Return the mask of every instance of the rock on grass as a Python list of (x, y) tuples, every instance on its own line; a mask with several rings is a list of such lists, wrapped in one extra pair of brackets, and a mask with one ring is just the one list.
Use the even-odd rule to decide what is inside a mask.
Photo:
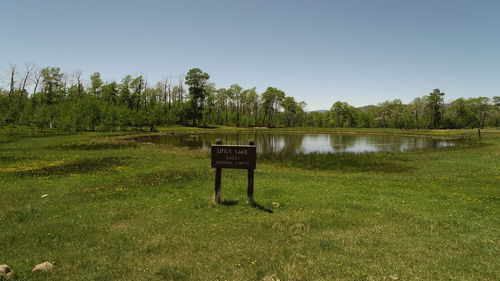
[(3, 276), (8, 278), (11, 274), (12, 273), (12, 269), (7, 265), (6, 264), (2, 264), (1, 266), (0, 264), (0, 276)]
[(40, 264), (36, 265), (35, 265), (33, 269), (32, 270), (33, 272), (38, 271), (47, 271), (53, 268), (54, 266), (53, 264), (47, 261)]

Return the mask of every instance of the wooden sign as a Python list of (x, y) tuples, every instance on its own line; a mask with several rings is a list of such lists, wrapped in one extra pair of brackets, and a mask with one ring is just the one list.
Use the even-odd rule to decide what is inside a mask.
[(256, 146), (238, 146), (234, 145), (230, 146), (215, 145), (211, 147), (212, 163), (212, 168), (221, 168), (244, 169), (256, 169)]
[(249, 140), (249, 146), (243, 146), (229, 145), (223, 146), (222, 141), (219, 139), (216, 140), (216, 144), (211, 147), (211, 158), (212, 168), (215, 168), (215, 202), (220, 205), (221, 201), (221, 180), (222, 168), (243, 169), (247, 169), (248, 173), (247, 196), (247, 202), (252, 206), (256, 206), (253, 198), (254, 186), (254, 170), (256, 167), (256, 149), (254, 140)]

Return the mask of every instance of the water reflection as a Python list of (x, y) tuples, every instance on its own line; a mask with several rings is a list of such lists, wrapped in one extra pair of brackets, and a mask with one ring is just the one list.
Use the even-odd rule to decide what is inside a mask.
[(177, 146), (208, 150), (212, 144), (214, 144), (216, 139), (222, 139), (223, 144), (235, 144), (242, 145), (247, 144), (248, 139), (256, 139), (257, 151), (260, 154), (268, 153), (293, 154), (301, 153), (305, 154), (314, 153), (354, 153), (377, 152), (397, 152), (416, 149), (443, 148), (442, 147), (454, 146), (454, 143), (430, 138), (420, 137), (382, 135), (333, 134), (263, 133), (265, 132), (240, 132), (238, 133), (222, 133), (176, 134), (145, 136), (138, 137), (133, 140), (141, 142), (149, 142), (166, 145)]

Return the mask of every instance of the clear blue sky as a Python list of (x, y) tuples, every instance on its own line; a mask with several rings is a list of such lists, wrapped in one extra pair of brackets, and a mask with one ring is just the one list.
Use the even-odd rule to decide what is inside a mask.
[(390, 99), (401, 98), (405, 103), (438, 87), (446, 93), (446, 100), (464, 97), (500, 95), (500, 0), (461, 1), (369, 0), (323, 1), (231, 0), (137, 1), (4, 0), (0, 7), (1, 42), (0, 47), (0, 67), (6, 68), (9, 62), (22, 65), (26, 62), (34, 62), (42, 66), (57, 66), (70, 73), (78, 69), (87, 77), (93, 72), (99, 71), (105, 80), (120, 80), (125, 74), (146, 75), (151, 83), (168, 75), (176, 76), (196, 66), (209, 73), (218, 87), (226, 87), (236, 82), (245, 88), (256, 87), (260, 93), (268, 86), (278, 87), (298, 100), (307, 101), (309, 110), (327, 109), (337, 100), (346, 101), (355, 106), (374, 104)]

